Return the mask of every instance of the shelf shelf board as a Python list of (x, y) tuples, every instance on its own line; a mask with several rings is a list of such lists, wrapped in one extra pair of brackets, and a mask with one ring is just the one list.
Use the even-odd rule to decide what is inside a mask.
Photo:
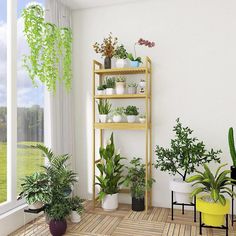
[(149, 74), (150, 72), (150, 70), (148, 68), (144, 67), (140, 67), (136, 68), (119, 68), (105, 69), (101, 69), (95, 70), (95, 73), (99, 75), (113, 75), (130, 74), (145, 74), (147, 70)]
[[(122, 130), (145, 130), (146, 128), (146, 123), (95, 123), (94, 126), (97, 129), (105, 129)], [(148, 127), (150, 127), (150, 124), (148, 124)]]
[[(140, 99), (145, 98), (148, 96), (145, 94), (124, 94), (120, 95), (117, 94), (113, 95), (95, 95), (94, 97), (97, 99)], [(149, 96), (148, 97), (149, 99)]]

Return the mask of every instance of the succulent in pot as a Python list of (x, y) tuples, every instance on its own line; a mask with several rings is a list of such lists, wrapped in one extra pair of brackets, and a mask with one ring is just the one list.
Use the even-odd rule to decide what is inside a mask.
[(175, 176), (177, 174), (182, 178), (173, 178), (170, 182), (170, 190), (174, 192), (177, 203), (188, 203), (192, 202), (192, 198), (190, 194), (192, 191), (192, 185), (186, 182), (187, 175), (191, 174), (196, 171), (196, 168), (204, 164), (213, 161), (220, 162), (220, 157), (218, 156), (221, 152), (221, 150), (214, 151), (212, 148), (210, 151), (206, 150), (205, 145), (202, 141), (199, 141), (196, 137), (192, 137), (193, 130), (188, 127), (183, 126), (178, 118), (176, 121), (177, 122), (173, 129), (175, 133), (175, 138), (171, 140), (171, 148), (164, 148), (157, 145), (155, 152), (157, 157), (155, 167), (160, 169), (162, 171), (166, 171)]
[(114, 108), (112, 112), (113, 118), (113, 122), (117, 123), (121, 122), (124, 115), (124, 111), (125, 111), (124, 107), (117, 107), (115, 108)]
[(99, 119), (101, 123), (106, 123), (109, 112), (110, 114), (111, 109), (111, 105), (107, 99), (103, 99), (105, 100), (99, 100), (101, 101), (97, 102), (99, 114)]
[(137, 83), (129, 83), (128, 85), (128, 89), (127, 90), (128, 94), (136, 94), (137, 93), (137, 89), (138, 85)]
[(128, 123), (132, 123), (136, 122), (136, 118), (139, 113), (138, 110), (139, 109), (135, 106), (127, 106), (125, 110), (125, 112), (124, 112), (127, 117), (127, 119)]
[(99, 85), (97, 88), (97, 94), (100, 95), (104, 95), (106, 90), (106, 85)]
[(51, 199), (52, 195), (50, 185), (49, 178), (45, 173), (41, 172), (36, 172), (29, 176), (25, 176), (22, 180), (22, 182), (21, 187), (22, 191), (19, 195), (19, 199), (24, 197), (30, 209), (37, 209), (41, 208), (45, 204), (51, 203)]
[(126, 167), (128, 172), (126, 177), (124, 183), (125, 186), (130, 187), (132, 199), (132, 210), (135, 211), (143, 211), (145, 208), (144, 197), (145, 199), (145, 191), (151, 189), (152, 185), (155, 181), (153, 178), (149, 178), (146, 183), (145, 179), (146, 173), (146, 171), (145, 164), (142, 163), (142, 159), (140, 158), (133, 158), (130, 162), (130, 166)]
[(140, 123), (145, 123), (146, 121), (146, 115), (140, 115), (139, 118)]
[(126, 59), (128, 54), (122, 43), (121, 45), (116, 48), (114, 56), (117, 60), (116, 61), (116, 67), (119, 68), (124, 68), (126, 65)]
[(75, 196), (73, 197), (69, 200), (70, 210), (71, 210), (70, 217), (72, 223), (79, 223), (81, 220), (81, 214), (82, 214), (84, 210), (84, 207), (83, 202), (85, 201), (78, 196)]
[(234, 134), (232, 126), (230, 129), (229, 127), (228, 138), (229, 146), (231, 158), (232, 158), (233, 164), (231, 167), (231, 178), (235, 180), (236, 180), (236, 151), (234, 141)]
[(107, 77), (106, 80), (106, 85), (105, 83), (106, 87), (106, 95), (113, 95), (115, 90), (114, 91), (115, 87), (115, 79), (116, 81), (115, 77)]
[(224, 225), (224, 215), (228, 214), (230, 209), (230, 205), (229, 200), (225, 198), (225, 194), (229, 195), (231, 198), (232, 196), (236, 197), (236, 195), (229, 187), (233, 184), (235, 184), (235, 180), (231, 179), (228, 175), (231, 171), (227, 170), (220, 172), (221, 168), (228, 164), (223, 164), (217, 169), (215, 173), (212, 173), (207, 165), (203, 164), (204, 168), (204, 172), (196, 171), (197, 173), (196, 175), (189, 177), (186, 181), (189, 183), (194, 182), (193, 187), (194, 185), (194, 190), (192, 191), (191, 196), (197, 196), (196, 206), (198, 211), (202, 212), (202, 219), (203, 223), (209, 226), (219, 227)]
[(120, 76), (116, 78), (116, 94), (125, 94), (126, 84), (126, 77)]
[(121, 185), (123, 184), (124, 180), (122, 173), (124, 165), (121, 163), (122, 159), (126, 159), (122, 157), (121, 157), (120, 153), (117, 153), (115, 149), (113, 137), (113, 133), (112, 132), (110, 139), (105, 148), (101, 146), (99, 151), (101, 160), (97, 165), (96, 165), (100, 173), (100, 175), (96, 177), (98, 181), (96, 184), (100, 186), (100, 190), (98, 195), (99, 199), (102, 203), (102, 207), (105, 211), (109, 211), (114, 210), (118, 208), (118, 193)]

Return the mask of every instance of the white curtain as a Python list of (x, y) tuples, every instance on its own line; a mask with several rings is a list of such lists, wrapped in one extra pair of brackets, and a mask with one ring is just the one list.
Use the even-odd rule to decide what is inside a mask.
[[(46, 102), (45, 119), (45, 143), (50, 146), (55, 153), (60, 154), (70, 153), (73, 157), (73, 166), (75, 166), (74, 137), (74, 127), (73, 110), (73, 106), (72, 91), (66, 91), (65, 86), (58, 82), (56, 89), (56, 94), (46, 92), (45, 104)], [(53, 23), (60, 27), (71, 27), (71, 12), (69, 8), (65, 6), (58, 0), (45, 0), (45, 18), (46, 22)]]

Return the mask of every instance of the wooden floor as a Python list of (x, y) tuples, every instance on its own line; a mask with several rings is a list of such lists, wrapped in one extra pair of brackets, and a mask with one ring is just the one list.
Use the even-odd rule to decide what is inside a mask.
[[(171, 220), (171, 213), (170, 209), (162, 208), (151, 208), (146, 215), (145, 211), (140, 213), (130, 210), (130, 205), (120, 204), (119, 209), (113, 212), (105, 212), (100, 208), (92, 209), (92, 202), (86, 202), (86, 211), (82, 217), (82, 221), (78, 224), (73, 224), (68, 222), (68, 226), (66, 235), (71, 236), (100, 236), (104, 235), (121, 236), (195, 236), (199, 236), (199, 221), (196, 223), (193, 222), (193, 211), (186, 211), (183, 216), (180, 210), (174, 210), (174, 221)], [(44, 217), (39, 217), (37, 221), (28, 224), (11, 235), (12, 236), (18, 236), (22, 235), (31, 236), (39, 236), (41, 235), (46, 236), (50, 234)], [(204, 236), (225, 236), (225, 230), (213, 229), (208, 229), (204, 228), (202, 234)], [(230, 227), (229, 236), (236, 236), (236, 222), (233, 229), (231, 226), (231, 220), (229, 220)]]

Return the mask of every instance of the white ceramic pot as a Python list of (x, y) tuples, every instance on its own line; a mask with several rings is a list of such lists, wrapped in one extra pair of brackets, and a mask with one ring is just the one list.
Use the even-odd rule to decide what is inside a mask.
[(116, 85), (116, 94), (125, 94), (125, 82), (117, 82)]
[(125, 59), (117, 59), (116, 64), (116, 68), (124, 68), (126, 65), (127, 64)]
[(146, 122), (146, 118), (139, 118), (140, 123), (145, 123)]
[(104, 199), (102, 201), (102, 207), (105, 211), (109, 211), (116, 210), (118, 207), (118, 193), (114, 194), (109, 194), (105, 195)]
[(75, 211), (71, 211), (70, 218), (72, 223), (79, 223), (81, 220), (81, 215), (80, 215)]
[(104, 90), (97, 90), (97, 95), (104, 95)]
[(128, 87), (127, 91), (129, 95), (130, 94), (136, 94), (137, 92), (137, 88), (135, 87)]
[(135, 123), (136, 121), (136, 116), (134, 115), (127, 115), (127, 119), (128, 123)]
[(30, 205), (28, 205), (29, 209), (32, 209), (33, 210), (42, 208), (44, 204), (42, 203), (44, 202), (38, 201)]
[(114, 89), (112, 88), (106, 88), (106, 95), (113, 95), (114, 93)]
[(118, 123), (122, 121), (122, 116), (120, 115), (114, 115), (113, 118), (113, 122)]
[(99, 119), (101, 123), (106, 123), (107, 119), (107, 115), (105, 114), (99, 114)]
[(185, 203), (187, 204), (192, 202), (191, 192), (193, 191), (192, 184), (190, 183), (184, 182), (182, 179), (178, 178), (174, 178), (174, 179), (170, 181), (170, 190), (172, 190), (175, 194), (175, 199), (177, 203)]

